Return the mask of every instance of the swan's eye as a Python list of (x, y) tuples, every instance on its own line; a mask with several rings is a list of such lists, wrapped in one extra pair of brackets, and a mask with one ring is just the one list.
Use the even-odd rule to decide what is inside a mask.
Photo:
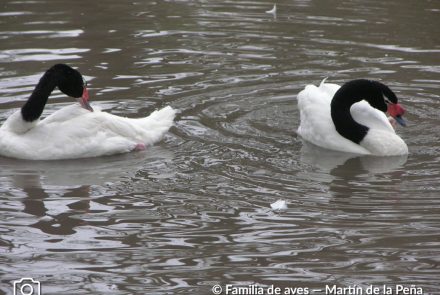
[(386, 104), (392, 104), (392, 103), (387, 97), (383, 96), (384, 100)]

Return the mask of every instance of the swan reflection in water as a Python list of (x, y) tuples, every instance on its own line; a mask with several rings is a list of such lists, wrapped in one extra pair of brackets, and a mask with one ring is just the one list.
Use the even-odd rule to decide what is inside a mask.
[(306, 163), (319, 168), (325, 171), (329, 171), (333, 175), (338, 175), (337, 171), (349, 171), (351, 173), (357, 170), (362, 173), (368, 172), (373, 173), (385, 173), (397, 170), (403, 166), (407, 162), (408, 155), (382, 157), (382, 156), (361, 155), (349, 153), (334, 151), (322, 148), (303, 140), (303, 144), (300, 153), (300, 158), (302, 162)]
[(21, 200), (23, 207), (23, 212), (36, 217), (37, 221), (29, 226), (36, 228), (47, 234), (60, 235), (70, 235), (76, 233), (75, 228), (84, 225), (88, 225), (87, 221), (81, 219), (77, 215), (89, 213), (91, 206), (91, 201), (97, 205), (108, 210), (112, 207), (106, 204), (108, 197), (100, 195), (99, 186), (111, 185), (120, 182), (132, 181), (141, 174), (143, 179), (148, 179), (150, 167), (157, 166), (157, 162), (171, 162), (174, 154), (156, 147), (149, 151), (123, 155), (77, 160), (47, 161), (35, 161), (19, 160), (0, 157), (0, 177), (12, 182), (10, 186), (20, 190), (19, 195), (24, 195)]
[[(329, 202), (335, 205), (340, 210), (349, 213), (366, 213), (378, 209), (373, 206), (365, 206), (365, 204), (381, 202), (399, 202), (399, 199), (402, 181), (402, 176), (405, 172), (403, 167), (407, 160), (407, 155), (389, 157), (363, 156), (347, 153), (333, 151), (321, 148), (309, 143), (304, 142), (301, 152), (301, 160), (305, 163), (309, 164), (323, 171), (324, 176), (320, 179), (325, 183), (330, 197)], [(376, 196), (379, 200), (373, 200)]]

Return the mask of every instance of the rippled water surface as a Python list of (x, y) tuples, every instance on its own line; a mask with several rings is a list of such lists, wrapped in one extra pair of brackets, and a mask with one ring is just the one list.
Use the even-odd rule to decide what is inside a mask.
[[(86, 160), (37, 162), (0, 158), (0, 294), (12, 294), (13, 281), (23, 277), (31, 277), (41, 282), (43, 294), (210, 294), (214, 284), (322, 288), (326, 285), (353, 286), (411, 284), (423, 289), (424, 294), (440, 294), (440, 95), (440, 1), (359, 1), (279, 0), (277, 15), (265, 13), (274, 3), (266, 1), (223, 1), (205, 0), (131, 1), (3, 0), (0, 5), (0, 124), (26, 100), (42, 73), (53, 64), (63, 62), (78, 68), (88, 80), (93, 103), (114, 114), (132, 117), (142, 116), (169, 104), (179, 111), (175, 124), (163, 141), (144, 152)], [(300, 120), (295, 95), (307, 84), (316, 83), (326, 77), (335, 84), (359, 77), (382, 80), (396, 92), (407, 109), (408, 128), (397, 130), (411, 150), (408, 157), (387, 158), (355, 157), (319, 149), (303, 142), (295, 133)], [(74, 101), (56, 91), (44, 111), (48, 114)], [(287, 200), (287, 211), (273, 212), (269, 205), (280, 199)]]

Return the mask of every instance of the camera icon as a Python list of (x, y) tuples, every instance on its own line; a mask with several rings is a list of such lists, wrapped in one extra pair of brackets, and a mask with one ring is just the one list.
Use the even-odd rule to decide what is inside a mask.
[(41, 295), (41, 289), (40, 282), (31, 278), (22, 278), (19, 280), (17, 280), (13, 282), (13, 288), (14, 286), (13, 295)]

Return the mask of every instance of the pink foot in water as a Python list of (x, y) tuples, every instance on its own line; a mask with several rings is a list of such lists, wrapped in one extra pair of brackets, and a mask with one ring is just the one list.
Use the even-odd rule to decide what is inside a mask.
[(141, 143), (140, 143), (136, 144), (136, 145), (134, 149), (136, 151), (141, 151), (146, 150), (146, 148), (145, 144)]

